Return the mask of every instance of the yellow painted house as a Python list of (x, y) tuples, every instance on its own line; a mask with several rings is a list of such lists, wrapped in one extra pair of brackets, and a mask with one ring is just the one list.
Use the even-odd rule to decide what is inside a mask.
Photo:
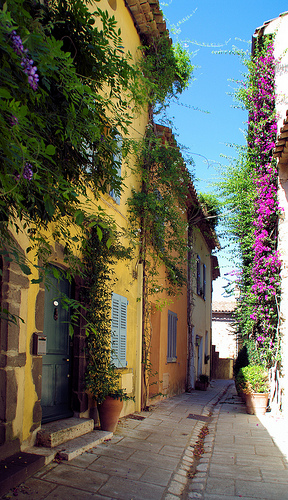
[[(217, 257), (212, 255), (213, 250), (220, 247), (214, 231), (209, 224), (207, 216), (200, 204), (192, 181), (189, 187), (189, 192), (186, 202), (186, 212), (178, 214), (186, 222), (187, 230), (187, 261), (185, 265), (187, 281), (177, 296), (172, 296), (167, 292), (162, 292), (160, 298), (165, 306), (157, 309), (156, 302), (160, 295), (150, 297), (152, 303), (151, 326), (151, 339), (150, 370), (151, 374), (149, 392), (150, 402), (165, 396), (172, 396), (195, 388), (195, 383), (201, 374), (210, 378), (212, 340), (212, 283), (219, 275), (218, 262)], [(158, 133), (173, 144), (174, 138), (171, 129), (157, 124)], [(161, 284), (166, 281), (164, 265), (161, 267), (158, 280)]]
[[(1, 262), (2, 271), (1, 286), (1, 306), (12, 314), (24, 319), (16, 324), (1, 321), (0, 386), (1, 401), (0, 408), (0, 458), (28, 448), (35, 443), (37, 433), (44, 423), (74, 416), (89, 417), (91, 400), (85, 389), (84, 377), (86, 364), (85, 355), (85, 330), (81, 324), (75, 329), (73, 338), (68, 337), (68, 314), (54, 289), (78, 300), (82, 282), (76, 279), (71, 285), (67, 280), (57, 281), (57, 270), (65, 269), (64, 249), (60, 241), (53, 246), (51, 258), (55, 273), (50, 276), (52, 286), (49, 290), (42, 284), (32, 284), (15, 263)], [(123, 415), (141, 409), (142, 306), (142, 267), (139, 262), (137, 245), (131, 261), (117, 263), (114, 270), (117, 280), (113, 288), (112, 299), (112, 332), (119, 340), (116, 347), (115, 362), (122, 374), (120, 384), (135, 399), (124, 402)], [(102, 0), (90, 8), (98, 7), (114, 16), (122, 33), (124, 50), (131, 53), (133, 58), (139, 58), (139, 48), (143, 37), (157, 36), (166, 31), (166, 25), (160, 12), (158, 1)], [(123, 162), (121, 176), (126, 180), (120, 197), (113, 190), (97, 199), (97, 205), (114, 220), (119, 230), (126, 232), (128, 225), (127, 207), (126, 202), (132, 188), (137, 188), (137, 181), (131, 165)], [(133, 118), (128, 135), (136, 139), (143, 137), (148, 120), (148, 111), (142, 110)], [(16, 235), (15, 244), (24, 252), (30, 242), (23, 236)], [(95, 201), (91, 192), (91, 206), (85, 208), (92, 213)], [(49, 242), (52, 228), (48, 228), (45, 237)], [(113, 322), (113, 315), (120, 315), (120, 321)], [(37, 278), (35, 270), (31, 278)]]

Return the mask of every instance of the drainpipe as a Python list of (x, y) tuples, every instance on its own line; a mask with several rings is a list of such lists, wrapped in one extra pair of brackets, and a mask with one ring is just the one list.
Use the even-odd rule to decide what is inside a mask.
[(195, 335), (194, 328), (192, 320), (194, 305), (193, 291), (194, 265), (193, 259), (194, 255), (193, 248), (193, 226), (191, 222), (191, 209), (189, 209), (188, 214), (188, 254), (187, 277), (187, 316), (188, 342), (187, 379), (187, 392), (191, 391), (195, 386), (195, 370), (194, 357)]

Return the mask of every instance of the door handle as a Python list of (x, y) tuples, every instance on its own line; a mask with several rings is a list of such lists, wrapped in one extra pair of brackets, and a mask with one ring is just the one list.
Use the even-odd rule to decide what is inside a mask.
[(71, 360), (68, 358), (63, 358), (63, 361), (65, 361), (69, 362)]

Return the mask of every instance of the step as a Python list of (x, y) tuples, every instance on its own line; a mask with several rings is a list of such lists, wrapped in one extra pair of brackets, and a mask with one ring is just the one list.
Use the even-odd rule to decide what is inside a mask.
[(105, 441), (111, 439), (114, 433), (106, 431), (96, 430), (88, 433), (79, 437), (72, 439), (71, 440), (53, 448), (49, 447), (33, 447), (28, 450), (30, 454), (40, 455), (45, 457), (45, 465), (46, 465), (55, 459), (64, 460), (68, 461), (91, 449)]
[(14, 488), (26, 480), (30, 476), (35, 473), (41, 468), (45, 465), (45, 460), (42, 455), (36, 456), (33, 454), (25, 452), (19, 452), (0, 461), (0, 496), (4, 495), (12, 488)]
[(70, 440), (86, 434), (90, 432), (94, 429), (94, 419), (87, 419), (79, 418), (71, 417), (73, 418), (64, 419), (48, 423), (43, 425), (37, 434), (36, 446), (50, 448), (54, 448)]

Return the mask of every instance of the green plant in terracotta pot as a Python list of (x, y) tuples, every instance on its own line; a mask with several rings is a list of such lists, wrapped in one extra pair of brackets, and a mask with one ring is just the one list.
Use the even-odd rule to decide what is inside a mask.
[(121, 369), (117, 368), (111, 359), (111, 302), (112, 292), (117, 280), (114, 275), (113, 266), (120, 260), (129, 259), (130, 249), (124, 248), (120, 241), (120, 236), (115, 227), (108, 218), (99, 217), (88, 221), (87, 226), (87, 237), (83, 251), (83, 261), (85, 269), (82, 276), (83, 282), (81, 297), (84, 305), (86, 341), (85, 357), (87, 362), (85, 376), (85, 387), (88, 395), (97, 405), (102, 430), (115, 430), (109, 425), (108, 429), (101, 416), (102, 408), (107, 406), (109, 400), (113, 407), (117, 406), (117, 417), (115, 417), (115, 428), (123, 406), (123, 400), (135, 398), (128, 395), (120, 385)]
[(270, 385), (268, 372), (266, 368), (260, 365), (250, 365), (243, 367), (239, 371), (236, 380), (236, 386), (238, 386), (245, 395), (247, 413), (252, 414), (260, 415), (265, 413), (267, 408)]
[(124, 389), (119, 387), (120, 377), (120, 372), (111, 361), (111, 353), (109, 343), (105, 342), (105, 336), (100, 336), (98, 332), (94, 330), (94, 335), (90, 334), (87, 341), (88, 361), (85, 377), (86, 384), (86, 388), (97, 403), (99, 417), (102, 430), (113, 431), (115, 430), (123, 405), (124, 400), (135, 399), (127, 394)]
[(195, 384), (195, 389), (198, 390), (207, 390), (209, 383), (209, 378), (207, 375), (203, 374), (202, 373), (196, 381)]

